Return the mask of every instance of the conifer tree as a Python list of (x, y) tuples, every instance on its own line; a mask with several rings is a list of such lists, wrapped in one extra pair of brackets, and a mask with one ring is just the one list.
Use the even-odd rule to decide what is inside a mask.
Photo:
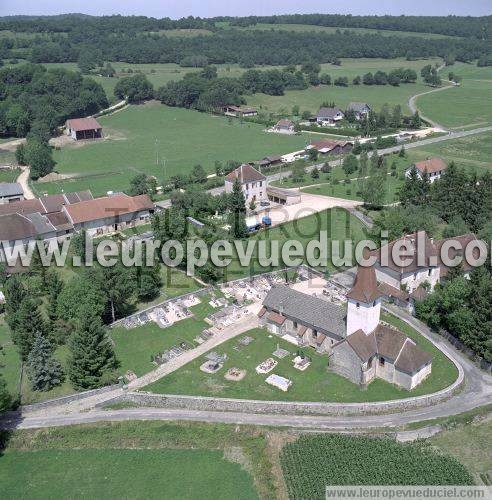
[(15, 327), (12, 331), (12, 339), (19, 351), (22, 360), (26, 361), (30, 352), (32, 349), (37, 334), (46, 335), (47, 331), (47, 328), (36, 303), (33, 299), (25, 298), (20, 305), (17, 314), (17, 319)]
[(12, 404), (12, 399), (10, 393), (8, 392), (5, 380), (2, 374), (0, 372), (0, 414), (10, 409), (10, 408)]
[(230, 210), (229, 221), (231, 227), (230, 231), (232, 236), (237, 239), (244, 238), (247, 234), (247, 228), (245, 220), (246, 207), (245, 206), (245, 199), (239, 179), (235, 179), (233, 186), (233, 190), (230, 196), (230, 201), (229, 206)]
[(117, 367), (117, 363), (112, 345), (102, 324), (100, 317), (88, 306), (84, 306), (81, 310), (76, 326), (69, 343), (70, 353), (68, 364), (68, 372), (71, 383), (77, 389), (92, 389), (102, 386), (111, 379), (112, 371)]
[(64, 372), (58, 360), (53, 357), (53, 350), (51, 344), (47, 338), (38, 332), (35, 338), (32, 349), (27, 358), (27, 372), (32, 390), (39, 391), (48, 391), (62, 383), (64, 379)]

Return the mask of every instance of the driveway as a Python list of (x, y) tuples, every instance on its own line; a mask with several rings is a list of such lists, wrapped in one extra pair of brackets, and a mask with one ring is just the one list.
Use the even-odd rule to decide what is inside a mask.
[(25, 199), (33, 199), (36, 197), (35, 196), (31, 189), (29, 185), (29, 177), (30, 171), (29, 167), (20, 167), (22, 170), (17, 179), (16, 182), (18, 182), (22, 187)]

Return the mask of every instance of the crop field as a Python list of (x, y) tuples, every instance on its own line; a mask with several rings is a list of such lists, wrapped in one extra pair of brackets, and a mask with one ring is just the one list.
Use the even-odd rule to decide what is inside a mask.
[(233, 498), (244, 500), (258, 499), (260, 493), (271, 498), (273, 486), (269, 474), (269, 461), (265, 454), (263, 440), (246, 431), (234, 432), (233, 427), (190, 424), (129, 422), (121, 424), (90, 425), (31, 431), (17, 431), (10, 436), (7, 446), (0, 457), (0, 477), (3, 498), (65, 498), (69, 492), (69, 498), (109, 498), (190, 499), (203, 498), (203, 491), (214, 491), (214, 498), (225, 500)]
[[(370, 384), (366, 390), (362, 390), (357, 386), (341, 376), (327, 371), (328, 357), (317, 354), (311, 347), (300, 349), (311, 358), (312, 363), (304, 373), (294, 368), (292, 361), (299, 348), (278, 337), (272, 335), (265, 329), (254, 329), (245, 334), (255, 339), (250, 345), (234, 349), (238, 344), (238, 338), (225, 342), (215, 350), (220, 353), (226, 353), (228, 357), (222, 369), (215, 374), (205, 374), (198, 369), (205, 359), (201, 357), (145, 388), (152, 392), (166, 394), (179, 394), (265, 400), (353, 402), (360, 402), (398, 399), (435, 392), (451, 384), (457, 375), (454, 365), (428, 341), (394, 317), (385, 316), (385, 320), (395, 325), (412, 338), (421, 347), (433, 355), (433, 364), (432, 375), (417, 388), (409, 393), (379, 379)], [(287, 392), (283, 392), (265, 383), (266, 375), (256, 374), (255, 367), (271, 356), (278, 345), (292, 354), (282, 359), (275, 359), (279, 363), (271, 373), (286, 377), (294, 382)], [(240, 381), (229, 381), (224, 378), (224, 374), (231, 366), (247, 370), (246, 377)]]
[(227, 23), (218, 23), (216, 24), (222, 27), (232, 29), (255, 30), (277, 30), (299, 32), (308, 32), (332, 34), (341, 31), (349, 31), (358, 34), (379, 34), (384, 36), (415, 37), (431, 39), (453, 38), (446, 35), (430, 33), (423, 33), (402, 31), (386, 30), (381, 30), (366, 28), (355, 28), (333, 27), (301, 24), (277, 23), (273, 24), (265, 23), (259, 23), (253, 26), (242, 28), (228, 26)]
[(290, 499), (299, 500), (308, 498), (314, 500), (326, 498), (326, 486), (353, 485), (468, 485), (474, 484), (471, 476), (464, 466), (451, 456), (441, 455), (419, 443), (401, 444), (391, 439), (379, 439), (338, 435), (318, 434), (320, 435), (303, 435), (297, 441), (284, 445), (280, 459)]
[(263, 132), (263, 126), (178, 108), (171, 108), (154, 102), (139, 106), (132, 106), (120, 112), (99, 119), (107, 139), (70, 144), (55, 152), (56, 170), (61, 174), (73, 177), (62, 181), (47, 183), (33, 183), (38, 193), (52, 193), (91, 189), (94, 195), (103, 195), (109, 190), (115, 191), (128, 189), (130, 179), (140, 172), (156, 176), (160, 181), (178, 173), (185, 174), (191, 171), (194, 165), (200, 164), (209, 172), (214, 172), (214, 162), (232, 160), (243, 162), (260, 159), (266, 155), (277, 154), (298, 150), (306, 145), (306, 137), (302, 135), (288, 136)]
[(478, 127), (492, 123), (492, 69), (488, 67), (480, 68), (473, 64), (457, 63), (441, 70), (441, 78), (447, 78), (449, 72), (453, 72), (463, 78), (460, 87), (456, 87), (439, 92), (419, 97), (417, 101), (417, 106), (425, 115), (430, 117), (442, 125), (453, 129), (468, 128), (474, 126)]

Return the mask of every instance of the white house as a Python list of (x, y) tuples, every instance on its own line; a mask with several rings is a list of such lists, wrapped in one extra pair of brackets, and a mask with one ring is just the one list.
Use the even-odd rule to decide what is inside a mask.
[(290, 120), (284, 119), (280, 119), (272, 129), (274, 132), (286, 134), (295, 134), (295, 123)]
[(437, 157), (429, 158), (423, 161), (417, 162), (406, 169), (405, 174), (409, 178), (414, 167), (417, 171), (417, 175), (421, 180), (423, 177), (425, 172), (427, 172), (429, 179), (431, 183), (440, 178), (443, 173), (447, 168), (447, 164), (445, 163), (443, 159)]
[(339, 121), (344, 119), (345, 115), (341, 109), (337, 107), (321, 107), (317, 114), (316, 120), (318, 124), (323, 125), (332, 125)]
[(371, 110), (370, 106), (366, 103), (362, 102), (349, 102), (348, 106), (347, 107), (347, 111), (353, 111), (357, 120), (360, 120), (368, 115)]
[(225, 181), (225, 193), (231, 193), (233, 189), (233, 185), (236, 179), (240, 182), (244, 195), (247, 204), (253, 200), (259, 202), (268, 200), (267, 189), (268, 184), (267, 177), (261, 173), (249, 164), (243, 164), (237, 168), (226, 176)]
[(73, 140), (94, 139), (102, 137), (102, 128), (95, 118), (89, 117), (87, 118), (82, 118), (70, 119), (66, 121), (66, 134), (70, 136)]

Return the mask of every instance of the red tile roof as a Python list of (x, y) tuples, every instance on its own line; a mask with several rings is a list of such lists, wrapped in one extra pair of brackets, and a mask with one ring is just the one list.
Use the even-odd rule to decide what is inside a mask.
[(71, 129), (77, 131), (92, 130), (103, 129), (97, 121), (97, 120), (91, 117), (86, 118), (81, 118), (71, 119), (67, 120), (67, 126)]
[(447, 165), (442, 158), (434, 157), (423, 161), (417, 162), (413, 165), (422, 173), (425, 171), (430, 174), (447, 169)]
[(370, 267), (358, 266), (356, 278), (353, 286), (347, 294), (347, 297), (354, 300), (366, 303), (372, 302), (384, 295), (378, 288), (375, 271), (373, 266)]
[(285, 322), (286, 318), (280, 314), (272, 311), (273, 312), (270, 312), (268, 316), (268, 320), (280, 326)]
[(74, 224), (103, 219), (107, 217), (115, 217), (120, 215), (153, 209), (154, 206), (148, 195), (142, 195), (133, 197), (123, 194), (100, 198), (84, 201), (70, 205), (66, 205), (64, 209)]

